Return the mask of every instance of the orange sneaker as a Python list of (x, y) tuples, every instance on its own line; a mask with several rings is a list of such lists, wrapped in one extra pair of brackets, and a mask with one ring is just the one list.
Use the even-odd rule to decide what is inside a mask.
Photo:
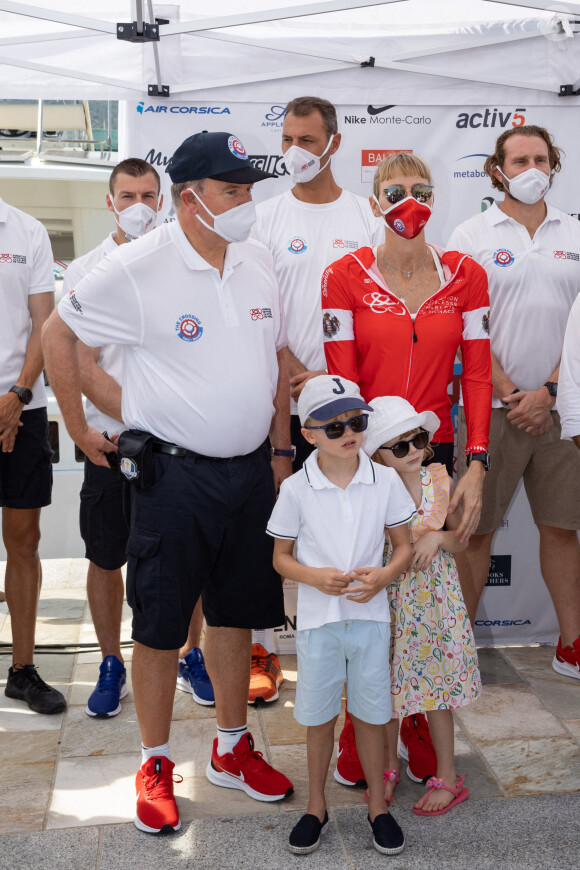
[(173, 775), (174, 763), (164, 756), (149, 758), (139, 769), (136, 778), (137, 808), (134, 824), (137, 828), (148, 833), (159, 833), (168, 829), (176, 831), (181, 827), (179, 813), (173, 792), (173, 782), (181, 782), (183, 778), (179, 775)]
[(279, 697), (278, 689), (283, 681), (283, 677), (278, 656), (274, 653), (269, 653), (260, 643), (254, 643), (252, 647), (251, 670), (248, 704), (254, 704), (261, 700), (267, 703), (274, 701)]

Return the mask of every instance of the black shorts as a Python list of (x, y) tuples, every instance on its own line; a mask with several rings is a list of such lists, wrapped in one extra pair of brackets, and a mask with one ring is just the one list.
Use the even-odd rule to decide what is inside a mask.
[(265, 531), (275, 500), (273, 480), (268, 449), (264, 446), (248, 456), (225, 461), (199, 459), (189, 454), (183, 457), (154, 453), (155, 482), (149, 489), (141, 490), (131, 486), (131, 530), (128, 544), (127, 599), (133, 611), (133, 640), (155, 649), (178, 649), (185, 643), (192, 613), (201, 594), (206, 623), (211, 626), (257, 629), (276, 627), (284, 622), (282, 582), (272, 565), (273, 541)]
[(19, 429), (16, 437), (13, 451), (9, 453), (0, 452), (0, 506), (19, 509), (37, 509), (47, 506), (51, 503), (52, 480), (52, 452), (48, 440), (48, 421), (46, 408), (23, 410), (20, 420), (23, 424)]
[(129, 506), (124, 496), (128, 485), (119, 473), (103, 466), (95, 465), (85, 457), (84, 479), (80, 494), (80, 533), (85, 545), (85, 557), (103, 570), (115, 570), (121, 568), (127, 560), (126, 554), (129, 529), (126, 512)]
[(454, 467), (454, 442), (441, 442), (439, 443), (431, 443), (430, 445), (434, 452), (434, 456), (426, 460), (422, 463), (425, 467), (432, 463), (439, 463), (445, 465), (447, 472), (450, 477), (453, 477)]

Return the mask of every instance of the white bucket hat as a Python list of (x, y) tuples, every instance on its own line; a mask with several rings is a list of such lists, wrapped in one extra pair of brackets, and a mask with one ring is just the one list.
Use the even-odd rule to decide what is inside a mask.
[(440, 420), (434, 412), (428, 411), (417, 413), (411, 404), (400, 396), (382, 396), (372, 400), (371, 405), (373, 412), (369, 417), (368, 427), (365, 433), (363, 449), (371, 457), (380, 446), (397, 437), (414, 429), (421, 428), (426, 429), (429, 433), (430, 441), (440, 425)]

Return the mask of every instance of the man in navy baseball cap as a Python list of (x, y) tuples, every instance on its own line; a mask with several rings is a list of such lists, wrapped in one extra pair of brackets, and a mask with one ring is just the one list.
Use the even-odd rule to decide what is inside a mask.
[[(125, 359), (122, 380), (124, 434), (120, 444), (121, 465), (132, 482), (131, 550), (127, 586), (133, 613), (133, 688), (142, 741), (141, 765), (136, 778), (137, 804), (135, 826), (150, 834), (180, 828), (169, 739), (179, 651), (186, 642), (192, 613), (201, 594), (207, 627), (204, 655), (215, 694), (217, 734), (208, 752), (207, 779), (216, 786), (241, 790), (257, 801), (280, 801), (294, 790), (289, 779), (266, 762), (246, 727), (253, 629), (272, 629), (285, 621), (282, 582), (273, 567), (273, 539), (264, 533), (280, 483), (291, 474), (286, 325), (271, 255), (261, 243), (246, 240), (255, 221), (252, 184), (269, 176), (253, 167), (241, 142), (229, 133), (204, 133), (191, 136), (177, 149), (168, 166), (176, 220), (160, 225), (145, 239), (123, 246), (74, 287), (82, 302), (68, 295), (46, 334), (51, 381), (67, 419), (93, 464), (105, 465), (111, 446), (99, 431), (88, 426), (82, 409), (76, 341), (122, 345)], [(50, 354), (62, 348), (64, 363)], [(67, 381), (60, 375), (71, 370), (77, 373)], [(125, 313), (119, 322), (116, 306)]]
[(213, 132), (203, 131), (189, 137), (181, 143), (169, 161), (166, 169), (173, 183), (209, 178), (221, 181), (241, 184), (252, 183), (277, 176), (258, 169), (251, 164), (246, 149), (238, 137), (226, 132)]

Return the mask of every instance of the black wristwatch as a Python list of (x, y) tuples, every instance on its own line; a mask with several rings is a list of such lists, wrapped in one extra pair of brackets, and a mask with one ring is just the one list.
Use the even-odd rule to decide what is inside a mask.
[(485, 470), (489, 472), (490, 466), (490, 458), (488, 452), (482, 451), (484, 452), (473, 452), (466, 455), (466, 463), (468, 468), (472, 460), (482, 462)]
[(31, 401), (33, 397), (33, 393), (30, 389), (16, 385), (10, 386), (9, 392), (14, 392), (18, 397), (21, 403), (27, 406)]
[(556, 382), (548, 381), (543, 384), (544, 388), (545, 386), (552, 397), (556, 398), (557, 396), (558, 383)]

